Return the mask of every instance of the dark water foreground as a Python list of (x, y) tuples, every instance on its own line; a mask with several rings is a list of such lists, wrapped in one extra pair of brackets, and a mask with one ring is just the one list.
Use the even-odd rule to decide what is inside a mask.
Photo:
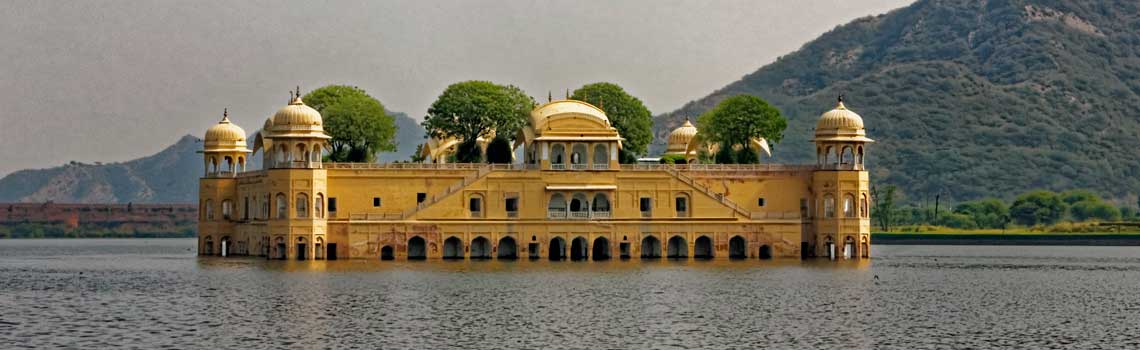
[(836, 263), (824, 261), (670, 261), (550, 262), (546, 261), (404, 262), (359, 261), (285, 262), (245, 258), (198, 258), (192, 254), (193, 240), (0, 240), (0, 348), (44, 347), (231, 348), (762, 348), (908, 349), (913, 348), (1140, 348), (1140, 247), (878, 246), (872, 263)]

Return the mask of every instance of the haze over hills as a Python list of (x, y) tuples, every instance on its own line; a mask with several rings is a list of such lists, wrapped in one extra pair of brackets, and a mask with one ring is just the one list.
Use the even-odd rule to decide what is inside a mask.
[[(172, 145), (153, 155), (121, 163), (91, 164), (74, 162), (58, 167), (17, 171), (0, 179), (0, 202), (41, 202), (52, 201), (60, 203), (197, 203), (198, 178), (204, 173), (201, 153), (196, 153), (202, 149), (201, 139), (196, 136), (185, 135)], [(424, 131), (416, 121), (403, 113), (389, 112), (393, 116), (398, 127), (397, 135), (398, 151), (380, 154), (381, 161), (408, 160), (418, 144), (422, 143)], [(261, 156), (257, 154), (250, 157), (249, 169), (259, 169)]]
[(830, 31), (799, 49), (699, 100), (655, 118), (657, 141), (688, 117), (695, 118), (726, 97), (742, 93), (760, 96), (777, 105), (790, 120), (784, 140), (774, 148), (774, 162), (814, 162), (814, 150), (809, 141), (818, 115), (834, 106), (837, 95), (844, 94), (847, 106), (863, 115), (870, 137), (879, 141), (868, 150), (868, 165), (875, 184), (897, 184), (911, 201), (931, 200), (940, 192), (943, 199), (963, 200), (994, 196), (1008, 198), (1030, 189), (1091, 188), (1111, 198), (1133, 204), (1140, 189), (1140, 37), (1140, 3), (1129, 1), (924, 0), (883, 15), (859, 19)]

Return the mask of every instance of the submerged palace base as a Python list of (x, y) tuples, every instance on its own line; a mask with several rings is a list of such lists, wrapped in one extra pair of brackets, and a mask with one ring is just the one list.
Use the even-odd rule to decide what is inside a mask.
[[(254, 150), (262, 150), (266, 169), (246, 172), (245, 132), (225, 119), (207, 132), (204, 152), (207, 171), (200, 183), (199, 253), (203, 255), (253, 255), (279, 259), (367, 258), (371, 259), (500, 258), (602, 259), (628, 257), (760, 258), (825, 256), (862, 259), (870, 256), (869, 181), (863, 162), (865, 138), (861, 119), (842, 105), (822, 116), (815, 137), (820, 162), (812, 165), (618, 164), (621, 138), (600, 109), (576, 100), (556, 100), (535, 108), (529, 124), (517, 137), (516, 146), (524, 147), (522, 164), (446, 164), (439, 153), (432, 154), (432, 163), (361, 164), (320, 162), (327, 138), (321, 127), (320, 115), (297, 98), (268, 121), (256, 137)], [(694, 130), (675, 130), (669, 147), (694, 158), (699, 144)]]

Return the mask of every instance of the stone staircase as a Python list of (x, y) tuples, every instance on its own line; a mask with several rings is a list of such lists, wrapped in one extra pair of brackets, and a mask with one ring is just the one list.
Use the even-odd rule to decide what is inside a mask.
[(416, 207), (404, 211), (400, 217), (401, 220), (405, 220), (420, 211), (448, 197), (453, 194), (458, 192), (469, 185), (485, 177), (492, 172), (494, 165), (490, 164), (485, 164), (477, 169), (475, 173), (464, 177), (464, 178), (448, 187), (443, 193), (433, 195), (427, 198), (422, 202), (418, 203)]
[(722, 204), (732, 209), (747, 219), (752, 217), (752, 213), (739, 205), (727, 199), (723, 194), (712, 191), (711, 189), (703, 184), (695, 182), (693, 178), (683, 174), (674, 167), (666, 166), (661, 168), (680, 181), (689, 185), (698, 191), (703, 193), (708, 196), (717, 200)]

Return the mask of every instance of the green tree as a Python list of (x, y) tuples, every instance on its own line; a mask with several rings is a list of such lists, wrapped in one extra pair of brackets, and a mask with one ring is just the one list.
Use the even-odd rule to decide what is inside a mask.
[(414, 153), (410, 157), (411, 162), (418, 163), (424, 162), (426, 160), (426, 156), (422, 154), (424, 144), (421, 143), (417, 145)]
[(1072, 205), (1076, 203), (1085, 201), (1094, 202), (1102, 202), (1101, 198), (1096, 194), (1089, 190), (1081, 189), (1076, 189), (1063, 192), (1060, 195), (1065, 204)]
[(1010, 215), (1013, 220), (1022, 225), (1031, 226), (1041, 224), (1053, 224), (1060, 220), (1066, 212), (1066, 204), (1058, 194), (1048, 191), (1034, 191), (1022, 195), (1017, 198), (1010, 207)]
[(488, 163), (501, 164), (510, 164), (512, 161), (512, 151), (510, 142), (505, 136), (497, 136), (488, 144), (486, 152)]
[(621, 87), (615, 84), (606, 82), (600, 82), (586, 85), (574, 91), (570, 98), (590, 103), (597, 106), (605, 112), (611, 123), (625, 140), (622, 143), (622, 151), (631, 154), (635, 162), (637, 156), (644, 155), (648, 150), (647, 146), (652, 141), (653, 135), (652, 130), (653, 124), (651, 112), (644, 105), (641, 100), (629, 94)]
[(686, 164), (686, 158), (684, 155), (676, 154), (665, 154), (667, 155), (662, 155), (659, 162), (662, 164)]
[(1119, 221), (1122, 215), (1120, 210), (1113, 205), (1097, 200), (1085, 200), (1074, 203), (1070, 209), (1071, 216), (1077, 221), (1087, 221), (1091, 220), (1106, 221)]
[(516, 87), (500, 85), (486, 81), (467, 81), (449, 85), (434, 103), (430, 107), (422, 124), (428, 132), (428, 136), (443, 139), (454, 137), (462, 142), (457, 149), (457, 159), (461, 162), (481, 161), (480, 151), (476, 144), (477, 138), (497, 135), (512, 140), (519, 129), (527, 122), (530, 111), (534, 108), (534, 100)]
[(1009, 209), (1003, 201), (993, 198), (986, 199), (962, 203), (955, 207), (952, 212), (965, 215), (969, 216), (977, 228), (1005, 228), (1009, 221)]
[(725, 143), (721, 143), (715, 155), (715, 163), (720, 164), (736, 164), (736, 156), (729, 145)]
[(698, 125), (699, 133), (705, 141), (719, 143), (723, 146), (741, 146), (748, 149), (751, 144), (751, 140), (758, 137), (763, 138), (772, 146), (780, 141), (787, 126), (787, 122), (778, 109), (759, 97), (748, 95), (736, 95), (721, 101), (717, 106), (700, 116)]
[(871, 213), (879, 224), (881, 231), (889, 232), (891, 227), (894, 223), (895, 203), (897, 187), (889, 184), (881, 194), (876, 187), (872, 188), (873, 209)]
[(748, 147), (741, 147), (740, 149), (735, 151), (736, 155), (735, 156), (736, 163), (741, 164), (756, 164), (760, 162), (755, 149)]
[(330, 147), (329, 160), (339, 162), (373, 162), (377, 153), (397, 150), (394, 139), (397, 129), (393, 117), (387, 114), (383, 105), (360, 88), (343, 85), (329, 85), (312, 91), (303, 97), (307, 105), (311, 106), (322, 114), (323, 126), (332, 138), (329, 142)]

